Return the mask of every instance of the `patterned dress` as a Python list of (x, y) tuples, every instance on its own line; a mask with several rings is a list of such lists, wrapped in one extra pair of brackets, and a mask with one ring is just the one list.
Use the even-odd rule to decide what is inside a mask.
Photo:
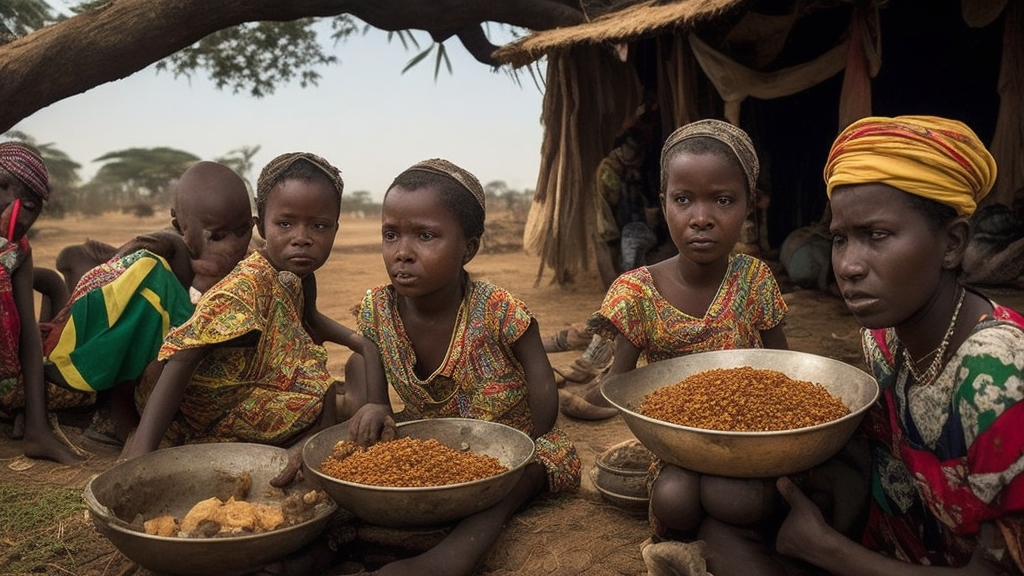
[(910, 563), (958, 567), (969, 563), (981, 522), (994, 522), (1000, 531), (999, 545), (986, 553), (1010, 572), (1021, 571), (1024, 548), (1024, 337), (1024, 318), (1012, 310), (996, 306), (993, 315), (982, 320), (952, 357), (934, 383), (923, 386), (913, 382), (902, 359), (902, 346), (892, 329), (862, 331), (866, 359), (881, 388), (883, 397), (869, 412), (862, 427), (872, 444), (873, 498), (864, 543), (869, 547)]
[[(8, 417), (25, 406), (25, 392), (19, 352), (20, 348), (21, 322), (14, 298), (12, 280), (14, 273), (26, 260), (31, 251), (27, 238), (23, 238), (17, 243), (12, 244), (5, 238), (0, 237), (0, 413)], [(89, 405), (95, 401), (95, 395), (68, 390), (50, 384), (46, 386), (47, 410)]]
[(771, 270), (758, 259), (741, 253), (730, 258), (728, 270), (711, 304), (703, 317), (694, 317), (676, 308), (657, 291), (648, 267), (642, 267), (622, 274), (610, 287), (598, 312), (590, 321), (598, 330), (606, 333), (610, 330), (623, 335), (640, 350), (644, 359), (649, 363), (693, 353), (726, 349), (762, 347), (760, 332), (773, 328), (782, 322), (788, 310)]
[[(361, 304), (358, 322), (361, 333), (376, 344), (383, 360), (387, 380), (405, 403), (403, 419), (447, 417), (472, 418), (503, 423), (533, 436), (525, 372), (512, 351), (513, 344), (529, 329), (532, 317), (526, 305), (501, 288), (486, 283), (470, 282), (461, 306), (445, 360), (429, 378), (421, 379), (415, 372), (416, 356), (398, 313), (396, 294), (392, 285), (380, 286), (367, 291)], [(574, 490), (580, 485), (581, 464), (575, 448), (563, 431), (555, 428), (536, 439), (536, 458), (548, 471), (550, 489), (554, 492)]]
[(237, 441), (285, 445), (313, 425), (320, 416), (324, 397), (333, 381), (328, 370), (326, 349), (314, 342), (302, 325), (303, 295), (301, 279), (289, 272), (279, 272), (258, 252), (254, 252), (200, 298), (193, 316), (183, 325), (169, 333), (159, 353), (159, 360), (165, 360), (180, 350), (216, 345), (197, 367), (186, 389), (178, 415), (168, 431), (173, 442)]
[(92, 269), (82, 277), (68, 303), (45, 328), (43, 353), (55, 365), (69, 387), (85, 391), (106, 390), (122, 382), (136, 380), (156, 356), (168, 331), (188, 320), (194, 309), (186, 290), (163, 258), (146, 250), (140, 250), (128, 255), (114, 258)]

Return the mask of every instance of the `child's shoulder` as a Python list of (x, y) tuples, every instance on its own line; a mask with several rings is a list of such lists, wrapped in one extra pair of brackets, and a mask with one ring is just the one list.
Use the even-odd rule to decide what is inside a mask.
[(494, 310), (502, 310), (506, 313), (520, 309), (529, 314), (527, 304), (503, 287), (485, 281), (472, 281), (469, 284), (467, 297), (474, 308), (483, 307)]
[(183, 250), (187, 252), (187, 247), (183, 237), (172, 228), (166, 228), (136, 236), (122, 245), (118, 250), (118, 254), (123, 256), (143, 249), (168, 259), (177, 253)]
[(519, 299), (506, 289), (498, 285), (483, 281), (471, 281), (469, 284), (469, 291), (472, 298), (476, 299), (496, 301), (519, 301)]

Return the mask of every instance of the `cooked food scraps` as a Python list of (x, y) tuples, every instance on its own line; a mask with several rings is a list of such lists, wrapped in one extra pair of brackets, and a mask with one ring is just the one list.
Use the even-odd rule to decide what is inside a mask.
[(271, 498), (264, 502), (250, 502), (245, 500), (248, 490), (247, 484), (245, 492), (232, 494), (225, 500), (213, 497), (199, 501), (180, 519), (170, 514), (159, 515), (143, 521), (142, 527), (146, 534), (166, 537), (203, 538), (263, 533), (303, 522), (313, 517), (315, 507), (326, 499), (326, 494), (319, 490), (286, 494), (278, 488), (271, 488)]
[(469, 451), (459, 451), (444, 445), (435, 439), (423, 439), (405, 437), (385, 442), (379, 442), (369, 447), (361, 447), (349, 441), (340, 441), (334, 447), (331, 454), (321, 464), (321, 470), (324, 474), (344, 481), (381, 487), (420, 487), (443, 486), (480, 480), (508, 471), (507, 467), (494, 457)]
[(779, 371), (746, 367), (712, 369), (692, 374), (678, 383), (658, 389), (645, 396), (637, 411), (647, 417), (689, 427), (722, 431), (783, 431), (817, 425), (835, 420), (850, 413), (849, 407), (819, 384), (793, 379)]

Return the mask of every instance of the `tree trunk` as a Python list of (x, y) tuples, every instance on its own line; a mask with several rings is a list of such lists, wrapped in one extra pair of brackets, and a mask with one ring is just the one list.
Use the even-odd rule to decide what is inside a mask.
[(434, 38), (446, 38), (452, 35), (474, 39), (470, 49), (478, 60), (487, 61), (486, 44), (480, 44), (473, 28), (490, 21), (539, 30), (580, 23), (585, 18), (578, 9), (556, 0), (299, 0), (284, 2), (280, 0), (113, 0), (101, 7), (52, 25), (0, 47), (0, 132), (4, 132), (26, 117), (48, 105), (105, 83), (126, 77), (216, 31), (250, 21), (286, 21), (306, 17), (333, 16), (348, 13), (376, 27), (386, 30), (419, 29), (429, 31)]

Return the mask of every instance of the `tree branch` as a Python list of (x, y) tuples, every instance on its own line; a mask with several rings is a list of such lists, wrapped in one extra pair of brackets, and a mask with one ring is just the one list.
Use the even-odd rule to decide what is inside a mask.
[(218, 30), (253, 21), (287, 21), (305, 17), (324, 17), (348, 13), (384, 30), (417, 29), (440, 33), (456, 31), (468, 50), (481, 62), (493, 64), (489, 54), (494, 48), (482, 35), (479, 24), (489, 21), (538, 30), (575, 24), (584, 21), (583, 13), (571, 5), (552, 0), (367, 0), (296, 0), (288, 2), (277, 0), (113, 0), (99, 8), (64, 20), (0, 47), (0, 133), (8, 130), (19, 121), (48, 105), (105, 83), (126, 77)]

